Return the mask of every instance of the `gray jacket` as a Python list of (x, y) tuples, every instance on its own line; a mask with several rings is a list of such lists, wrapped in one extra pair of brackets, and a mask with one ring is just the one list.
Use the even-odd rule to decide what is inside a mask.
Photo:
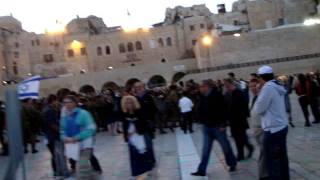
[(266, 83), (261, 90), (254, 108), (254, 111), (261, 116), (262, 125), (261, 123), (261, 125), (264, 131), (270, 131), (271, 133), (275, 133), (287, 127), (288, 125), (288, 119), (286, 111), (285, 98), (284, 98), (287, 92), (284, 87), (277, 83), (277, 81), (273, 80)]

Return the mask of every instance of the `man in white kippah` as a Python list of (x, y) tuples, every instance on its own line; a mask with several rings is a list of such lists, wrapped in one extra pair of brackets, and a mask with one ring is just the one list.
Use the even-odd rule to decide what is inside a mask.
[(273, 69), (269, 66), (263, 66), (258, 70), (259, 80), (261, 90), (255, 105), (253, 111), (261, 116), (261, 123), (264, 133), (263, 147), (264, 147), (269, 178), (273, 180), (290, 180), (288, 159), (287, 150), (286, 139), (288, 131), (288, 118), (286, 113), (285, 98), (286, 92), (285, 88), (278, 83), (274, 78)]

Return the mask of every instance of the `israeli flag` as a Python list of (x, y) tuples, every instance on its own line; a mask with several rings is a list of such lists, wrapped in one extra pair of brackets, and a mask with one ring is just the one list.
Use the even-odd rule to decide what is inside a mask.
[(39, 93), (40, 83), (41, 77), (39, 76), (35, 76), (21, 82), (18, 86), (18, 96), (20, 100), (31, 98), (32, 99), (38, 99), (39, 97)]

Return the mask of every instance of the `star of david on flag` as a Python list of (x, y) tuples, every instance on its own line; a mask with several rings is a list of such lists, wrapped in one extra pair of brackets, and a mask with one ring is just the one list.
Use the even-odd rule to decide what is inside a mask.
[(41, 77), (39, 76), (35, 76), (33, 77), (32, 77), (23, 81), (20, 83), (19, 84), (17, 88), (18, 94), (19, 99), (21, 100), (30, 98), (33, 99), (38, 99), (39, 97), (39, 93), (40, 83)]

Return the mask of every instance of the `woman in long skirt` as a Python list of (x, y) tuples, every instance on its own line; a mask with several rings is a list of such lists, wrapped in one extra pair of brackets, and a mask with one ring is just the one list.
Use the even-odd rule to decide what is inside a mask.
[(152, 170), (154, 166), (154, 161), (152, 160), (152, 156), (151, 151), (152, 147), (151, 139), (148, 134), (148, 125), (146, 121), (141, 116), (139, 111), (140, 105), (137, 99), (133, 96), (125, 96), (121, 101), (121, 105), (123, 113), (123, 123), (124, 137), (126, 142), (128, 142), (130, 158), (130, 162), (132, 175), (137, 180), (141, 180), (146, 178), (148, 172)]

